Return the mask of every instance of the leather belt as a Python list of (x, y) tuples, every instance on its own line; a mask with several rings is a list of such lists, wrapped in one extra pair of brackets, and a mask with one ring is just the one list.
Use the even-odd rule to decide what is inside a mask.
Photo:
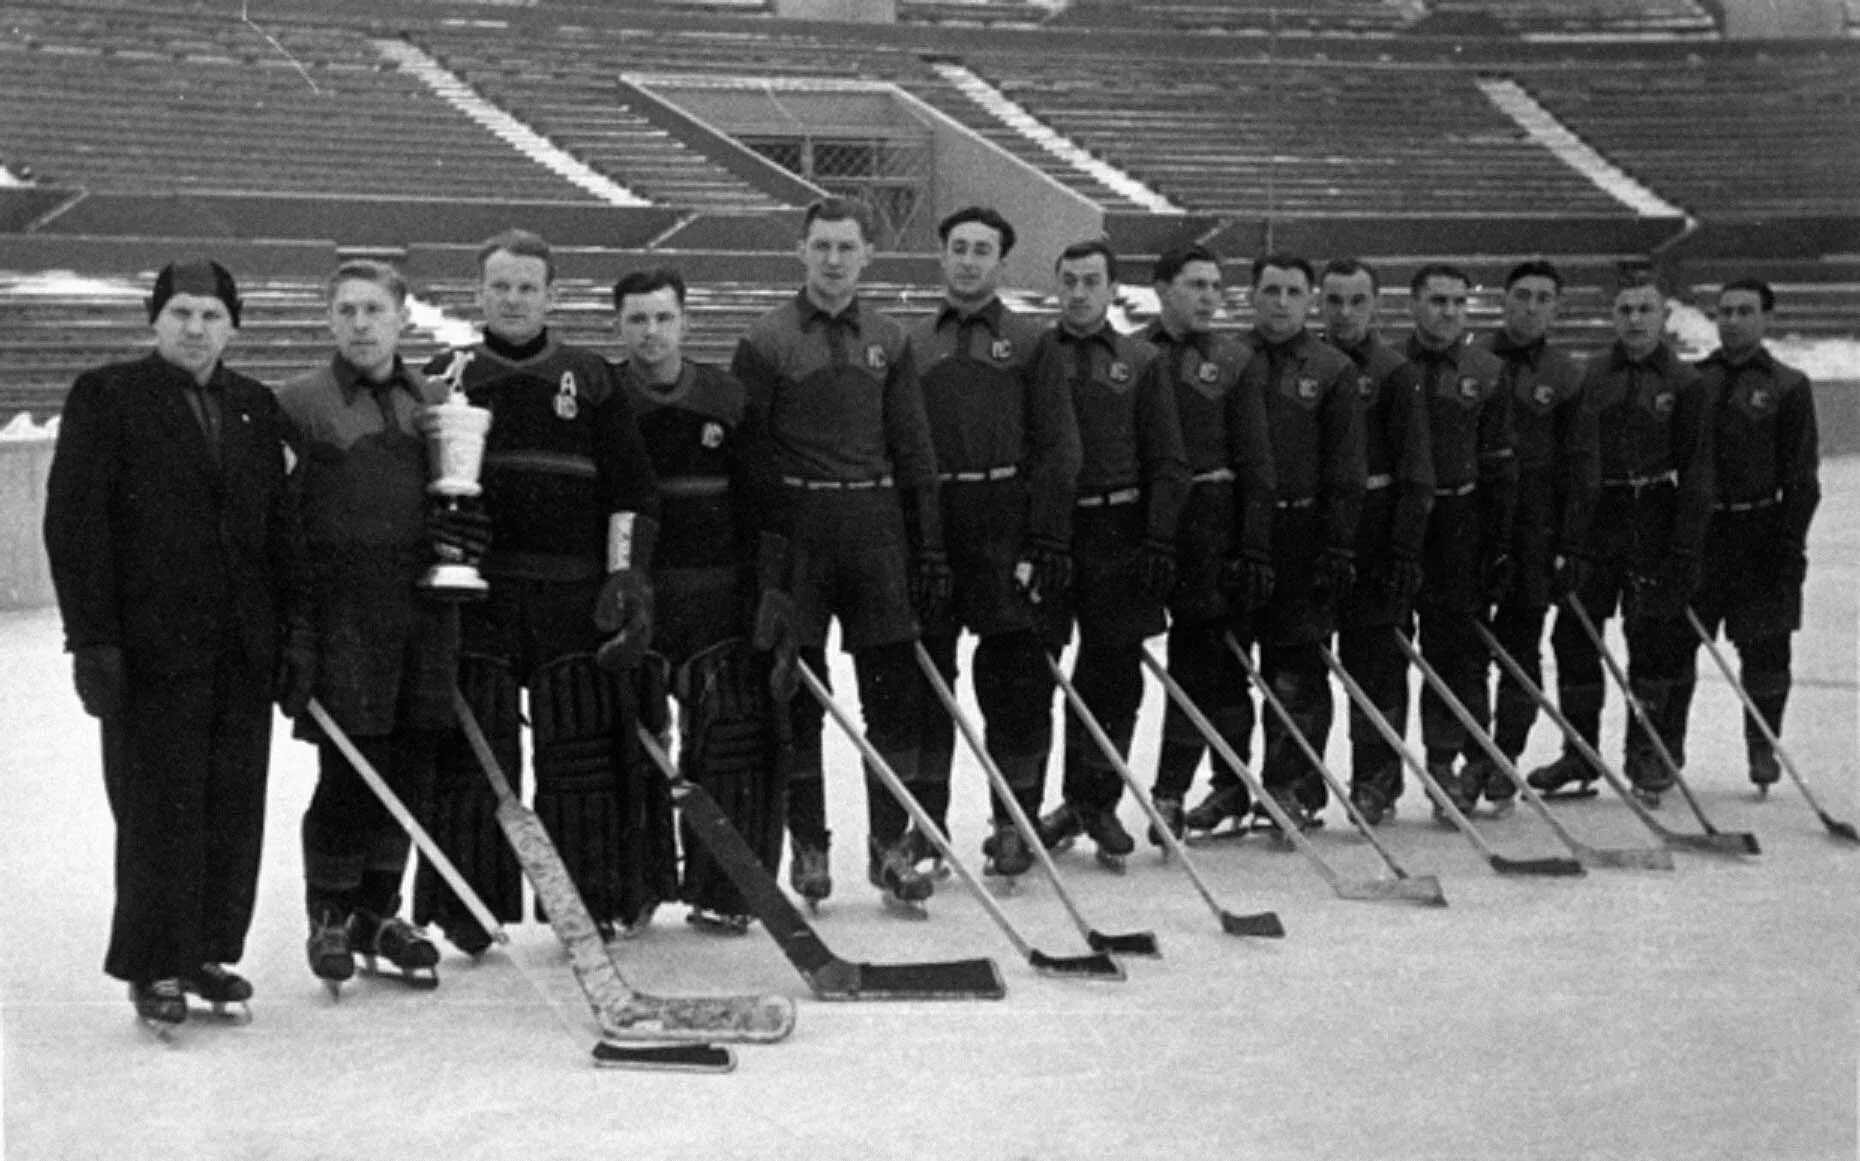
[(1676, 469), (1650, 475), (1623, 477), (1603, 480), (1603, 487), (1620, 488), (1642, 488), (1660, 485), (1677, 485), (1678, 477)]
[(1141, 497), (1141, 489), (1136, 486), (1078, 496), (1076, 506), (1080, 508), (1096, 508), (1122, 505), (1136, 502)]
[(1781, 495), (1775, 494), (1755, 500), (1715, 504), (1715, 510), (1722, 512), (1745, 512), (1764, 509), (1775, 506), (1781, 502)]
[(1018, 475), (1018, 465), (1007, 465), (998, 467), (980, 470), (947, 472), (939, 474), (939, 481), (966, 483), (999, 481), (1013, 478)]
[(859, 480), (842, 480), (808, 479), (790, 476), (783, 476), (783, 483), (787, 486), (808, 491), (858, 491), (893, 487), (893, 476), (885, 475), (875, 479)]
[(1314, 507), (1317, 502), (1317, 496), (1309, 496), (1300, 498), (1276, 500), (1275, 507), (1280, 510), (1299, 510)]
[(1236, 480), (1236, 474), (1231, 468), (1218, 468), (1191, 475), (1191, 484), (1232, 482)]
[(1369, 474), (1365, 479), (1365, 490), (1370, 491), (1385, 489), (1393, 483), (1392, 474), (1388, 473)]
[(1436, 488), (1434, 493), (1436, 497), (1462, 497), (1472, 493), (1478, 488), (1477, 480), (1467, 482), (1456, 487)]

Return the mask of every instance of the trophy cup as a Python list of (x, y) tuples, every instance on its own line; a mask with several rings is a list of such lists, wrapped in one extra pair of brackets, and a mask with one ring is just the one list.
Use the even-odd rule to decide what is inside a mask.
[[(434, 477), (426, 491), (441, 498), (451, 510), (457, 510), (461, 499), (480, 495), (483, 489), (478, 481), (492, 413), (487, 409), (473, 406), (456, 386), (443, 403), (429, 406), (421, 414), (421, 427), (426, 438)], [(451, 600), (469, 600), (483, 597), (488, 591), (487, 582), (457, 548), (446, 545), (439, 546), (440, 560), (429, 568), (418, 585), (432, 597)]]

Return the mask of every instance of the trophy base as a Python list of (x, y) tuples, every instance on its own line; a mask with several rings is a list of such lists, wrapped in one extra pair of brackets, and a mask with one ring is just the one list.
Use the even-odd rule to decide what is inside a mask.
[(489, 594), (489, 585), (473, 566), (459, 563), (443, 563), (432, 566), (420, 580), (418, 586), (424, 594), (435, 599), (450, 601), (470, 601), (482, 599)]

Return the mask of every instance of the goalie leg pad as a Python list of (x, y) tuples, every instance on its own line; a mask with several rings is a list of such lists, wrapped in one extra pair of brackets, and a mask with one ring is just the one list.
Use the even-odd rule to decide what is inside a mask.
[[(406, 804), (418, 814), (425, 813), (429, 832), (490, 909), (500, 920), (515, 921), (521, 918), (522, 881), (520, 868), (496, 818), (496, 797), (461, 730), (453, 730), (439, 745), (427, 810), (411, 800)], [(504, 658), (483, 654), (461, 654), (457, 683), (514, 790), (521, 794), (521, 758), (517, 685)], [(414, 918), (416, 924), (436, 923), (448, 931), (474, 921), (441, 877), (422, 859), (416, 876)]]
[[(731, 639), (694, 656), (678, 669), (674, 686), (682, 707), (680, 759), (681, 772), (711, 795), (772, 876), (781, 862), (785, 787), (780, 764), (780, 739), (775, 715), (784, 711), (768, 695), (768, 659), (751, 651), (740, 639)], [(683, 872), (678, 898), (695, 906), (722, 914), (745, 914), (750, 910), (733, 883), (686, 827)]]

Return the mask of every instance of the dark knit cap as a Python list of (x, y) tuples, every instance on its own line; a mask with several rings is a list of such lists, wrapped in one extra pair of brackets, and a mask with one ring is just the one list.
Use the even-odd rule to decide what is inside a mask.
[(177, 294), (184, 294), (218, 298), (225, 304), (234, 328), (240, 325), (241, 302), (233, 276), (217, 262), (201, 257), (191, 257), (171, 262), (160, 271), (147, 301), (150, 323), (154, 322), (170, 299)]

